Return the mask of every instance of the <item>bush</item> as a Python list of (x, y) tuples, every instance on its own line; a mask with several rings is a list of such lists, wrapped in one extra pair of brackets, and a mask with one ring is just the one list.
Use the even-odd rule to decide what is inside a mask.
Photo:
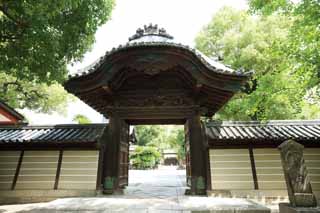
[(137, 147), (134, 152), (130, 157), (130, 162), (133, 169), (151, 169), (155, 168), (158, 164), (159, 163), (161, 154), (158, 152), (156, 148), (148, 146), (137, 146)]

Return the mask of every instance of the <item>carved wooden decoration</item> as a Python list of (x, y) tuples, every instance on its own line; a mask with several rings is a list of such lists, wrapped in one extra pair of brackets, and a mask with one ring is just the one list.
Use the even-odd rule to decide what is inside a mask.
[(172, 106), (192, 106), (193, 102), (194, 101), (190, 98), (186, 97), (181, 97), (166, 95), (153, 95), (155, 96), (139, 97), (133, 97), (125, 99), (124, 98), (118, 99), (118, 106), (131, 107), (151, 107)]
[(284, 171), (290, 204), (294, 207), (313, 207), (317, 206), (316, 199), (312, 191), (310, 180), (308, 174), (303, 155), (304, 146), (292, 140), (288, 140), (283, 143), (278, 147), (280, 151), (282, 166)]

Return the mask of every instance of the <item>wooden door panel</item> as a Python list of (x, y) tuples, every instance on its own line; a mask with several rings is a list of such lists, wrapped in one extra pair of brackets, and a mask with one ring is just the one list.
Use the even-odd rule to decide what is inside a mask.
[(129, 125), (124, 121), (122, 121), (121, 126), (120, 146), (119, 163), (119, 185), (120, 187), (124, 187), (128, 185), (128, 177), (129, 161), (129, 157), (128, 159), (129, 153)]
[(189, 130), (187, 125), (185, 125), (185, 146), (186, 162), (186, 180), (187, 186), (191, 187), (191, 166), (190, 151), (189, 134)]

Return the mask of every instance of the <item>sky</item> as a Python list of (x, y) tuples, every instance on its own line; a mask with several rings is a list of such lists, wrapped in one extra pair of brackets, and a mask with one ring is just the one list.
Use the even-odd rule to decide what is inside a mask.
[[(111, 19), (97, 30), (95, 37), (96, 41), (90, 51), (84, 55), (83, 60), (73, 65), (68, 66), (70, 73), (74, 73), (78, 70), (82, 69), (91, 64), (106, 52), (111, 49), (127, 42), (129, 37), (135, 34), (136, 29), (150, 23), (157, 24), (161, 28), (165, 28), (169, 34), (173, 36), (179, 42), (193, 47), (195, 37), (202, 27), (209, 23), (215, 13), (221, 8), (225, 6), (230, 6), (239, 9), (247, 9), (247, 4), (246, 0), (133, 0), (116, 0), (116, 5), (112, 13)], [(92, 122), (96, 123), (103, 122), (103, 116), (98, 113), (87, 105), (79, 100), (69, 103), (66, 114), (57, 114), (59, 113), (48, 114), (36, 113), (26, 109), (20, 110), (28, 119), (31, 124), (50, 124), (73, 123), (72, 118), (77, 114), (82, 114), (87, 116)]]

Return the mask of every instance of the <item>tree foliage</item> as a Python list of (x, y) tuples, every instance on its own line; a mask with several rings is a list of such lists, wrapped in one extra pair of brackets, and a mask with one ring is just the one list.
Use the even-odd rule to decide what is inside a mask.
[(289, 33), (287, 38), (286, 49), (283, 53), (286, 56), (296, 64), (293, 68), (295, 72), (308, 78), (308, 88), (318, 86), (320, 73), (320, 0), (300, 0), (302, 1), (278, 0), (267, 1), (259, 0), (249, 0), (250, 11), (253, 13), (260, 14), (264, 16), (271, 16), (275, 14), (280, 14), (290, 18), (293, 20), (293, 24), (289, 28)]
[(2, 0), (0, 3), (0, 10), (2, 14), (0, 17), (1, 28), (0, 37), (1, 41), (0, 58), (0, 70), (20, 79), (26, 79), (30, 81), (36, 81), (49, 84), (53, 81), (61, 81), (65, 79), (67, 72), (66, 65), (73, 61), (81, 59), (84, 53), (90, 48), (94, 41), (94, 35), (98, 27), (108, 19), (114, 2), (110, 0), (74, 0), (58, 1), (44, 0), (35, 2), (30, 0), (24, 1), (14, 1)]
[(293, 18), (283, 14), (274, 14), (267, 16), (252, 16), (245, 11), (241, 11), (226, 7), (217, 12), (212, 20), (198, 35), (196, 39), (196, 47), (209, 56), (221, 59), (223, 63), (231, 65), (235, 69), (244, 69), (244, 71), (254, 70), (255, 74), (242, 91), (235, 96), (218, 114), (216, 118), (224, 119), (247, 120), (284, 119), (304, 118), (307, 113), (312, 119), (320, 114), (315, 112), (319, 110), (319, 106), (310, 102), (311, 99), (306, 97), (307, 92), (310, 88), (310, 82), (314, 80), (314, 75), (306, 70), (312, 68), (308, 65), (304, 69), (299, 69), (301, 64), (292, 58), (289, 58), (286, 52), (291, 48), (288, 39), (291, 33), (291, 29), (295, 22)]
[(185, 150), (185, 135), (184, 128), (181, 126), (177, 126), (179, 127), (175, 127), (171, 132), (171, 133), (168, 138), (168, 143), (170, 144), (170, 148), (171, 148), (177, 151), (179, 161), (180, 160), (185, 160), (186, 155)]
[(161, 127), (162, 126), (154, 125), (140, 125), (135, 127), (135, 131), (137, 138), (137, 144), (141, 146), (145, 146), (145, 145), (158, 143), (159, 136), (161, 135), (163, 131)]
[(0, 99), (8, 104), (14, 108), (28, 108), (39, 112), (50, 113), (54, 111), (64, 114), (68, 101), (73, 99), (73, 97), (67, 94), (67, 93), (61, 85), (56, 83), (52, 84), (49, 86), (44, 83), (35, 83), (28, 81), (24, 80), (20, 80), (15, 77), (0, 72)]
[(150, 146), (137, 146), (132, 155), (130, 155), (130, 159), (132, 167), (135, 169), (150, 169), (154, 168), (159, 164), (161, 155), (158, 150), (154, 147)]
[(74, 116), (73, 121), (77, 122), (79, 124), (87, 124), (91, 123), (91, 120), (87, 117), (86, 116), (81, 114), (78, 114)]
[(137, 138), (137, 144), (141, 146), (150, 146), (155, 147), (161, 151), (165, 149), (173, 149), (177, 151), (179, 160), (185, 159), (185, 145), (184, 130), (183, 126), (178, 126), (164, 125), (166, 126), (158, 125), (140, 125), (135, 127), (135, 130)]
[[(52, 107), (43, 105), (47, 103), (49, 93), (41, 90), (50, 90), (52, 87), (45, 87), (54, 84), (61, 83), (66, 79), (67, 73), (67, 64), (80, 60), (83, 56), (85, 52), (89, 50), (94, 41), (94, 35), (98, 27), (104, 23), (109, 19), (113, 5), (113, 0), (76, 0), (54, 1), (49, 0), (35, 1), (26, 0), (22, 1), (0, 0), (0, 63), (1, 85), (11, 92), (2, 95), (2, 98), (9, 100), (14, 99), (15, 95), (19, 96), (18, 100), (13, 100), (13, 107), (28, 107), (41, 109)], [(66, 95), (60, 91), (59, 96)], [(35, 103), (26, 103), (31, 101)], [(10, 89), (6, 86), (9, 85)]]

